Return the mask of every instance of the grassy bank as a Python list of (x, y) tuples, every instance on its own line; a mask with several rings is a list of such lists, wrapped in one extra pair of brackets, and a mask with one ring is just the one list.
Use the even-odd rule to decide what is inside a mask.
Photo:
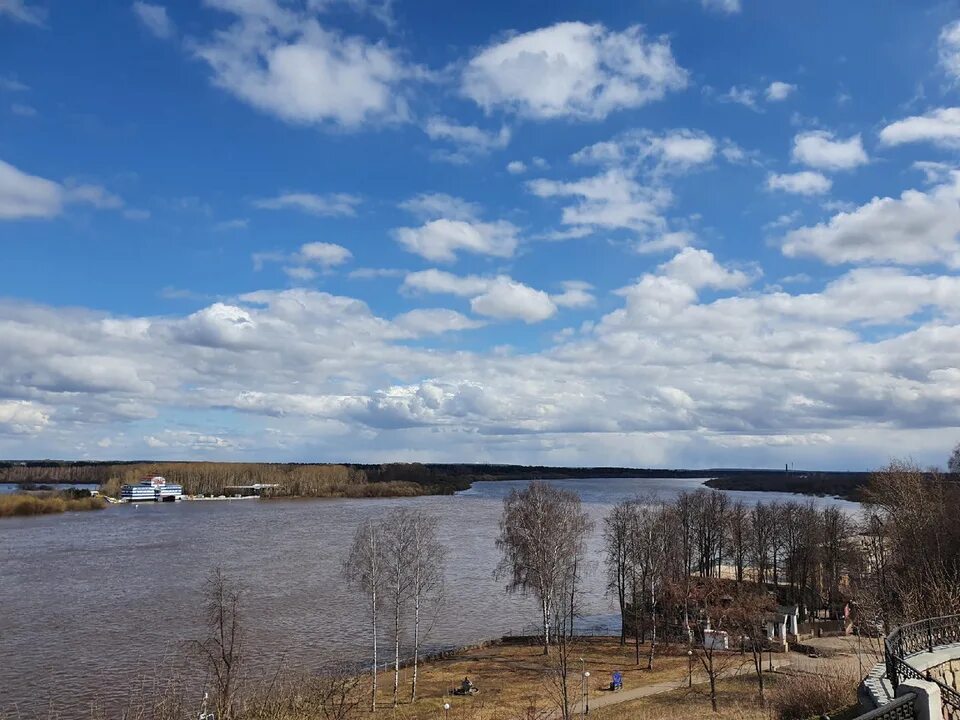
[(708, 487), (723, 490), (773, 492), (780, 492), (824, 496), (834, 496), (858, 502), (873, 473), (864, 472), (790, 471), (740, 471), (720, 473), (705, 483)]
[(350, 497), (402, 497), (451, 492), (450, 488), (443, 483), (419, 482), (415, 478), (421, 476), (388, 469), (375, 472), (344, 465), (325, 465), (246, 463), (142, 463), (131, 465), (117, 466), (109, 478), (101, 484), (101, 493), (116, 497), (122, 484), (139, 482), (142, 478), (158, 475), (182, 486), (187, 495), (219, 496), (232, 494), (232, 487), (258, 484), (275, 486), (263, 492), (265, 497), (282, 498), (320, 497), (325, 498)]
[(40, 494), (12, 493), (0, 495), (0, 517), (17, 517), (61, 513), (69, 511), (102, 510), (107, 504), (103, 498), (97, 497), (70, 497), (60, 493)]

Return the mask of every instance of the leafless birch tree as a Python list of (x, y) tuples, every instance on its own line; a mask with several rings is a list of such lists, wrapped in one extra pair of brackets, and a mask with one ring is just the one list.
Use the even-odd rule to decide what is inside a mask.
[(413, 576), (411, 565), (413, 557), (413, 535), (414, 513), (405, 509), (398, 509), (391, 512), (383, 519), (380, 530), (384, 549), (386, 585), (393, 611), (394, 673), (393, 696), (392, 703), (395, 708), (399, 701), (400, 651), (402, 610), (412, 588)]
[(621, 620), (620, 645), (626, 644), (626, 627), (625, 618), (629, 577), (629, 536), (635, 508), (635, 501), (627, 500), (616, 505), (604, 519), (603, 533), (607, 576), (607, 592), (616, 593)]
[[(566, 584), (571, 576), (573, 563), (581, 549), (591, 522), (582, 508), (579, 496), (574, 493), (558, 489), (544, 482), (534, 481), (525, 489), (512, 491), (505, 499), (497, 546), (503, 555), (497, 570), (497, 576), (507, 576), (507, 592), (518, 591), (531, 594), (537, 598), (541, 607), (544, 654), (549, 654), (552, 621), (557, 610), (557, 603), (565, 603)], [(563, 628), (556, 628), (557, 632), (563, 634)]]
[(195, 646), (202, 663), (214, 684), (216, 715), (222, 720), (233, 720), (237, 711), (237, 699), (244, 657), (244, 636), (243, 587), (226, 576), (220, 568), (216, 568), (207, 579), (204, 588), (204, 618), (208, 633), (205, 638), (196, 642)]
[(422, 612), (426, 609), (428, 603), (439, 604), (442, 594), (446, 550), (438, 538), (436, 517), (416, 511), (411, 520), (411, 555), (409, 565), (409, 570), (411, 577), (411, 592), (414, 612), (413, 665), (411, 688), (411, 701), (416, 701), (417, 689), (419, 654), (424, 635), (421, 629)]
[(343, 573), (351, 585), (366, 596), (372, 632), (372, 666), (371, 710), (376, 712), (378, 649), (378, 619), (380, 598), (386, 570), (386, 560), (381, 529), (375, 522), (367, 520), (357, 528), (351, 547), (343, 565)]

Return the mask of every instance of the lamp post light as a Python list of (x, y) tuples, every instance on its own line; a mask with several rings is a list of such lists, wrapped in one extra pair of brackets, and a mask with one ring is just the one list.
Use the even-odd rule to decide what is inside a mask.
[(585, 670), (585, 659), (581, 656), (578, 658), (581, 665), (581, 715), (585, 715), (586, 709), (584, 701), (584, 692)]
[(687, 656), (688, 654), (688, 688), (692, 688), (692, 667), (693, 651), (688, 649)]
[(587, 715), (589, 712), (589, 685), (590, 671), (583, 671), (584, 693), (584, 715)]
[(449, 711), (451, 706), (448, 702), (443, 703), (444, 716), (444, 720), (447, 720)]

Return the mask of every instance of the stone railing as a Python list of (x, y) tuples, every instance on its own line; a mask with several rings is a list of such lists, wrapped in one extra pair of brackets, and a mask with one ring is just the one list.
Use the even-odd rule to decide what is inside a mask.
[[(906, 679), (916, 679), (935, 683), (939, 687), (943, 711), (943, 717), (960, 720), (960, 694), (953, 683), (944, 683), (944, 676), (935, 669), (960, 657), (960, 614), (927, 619), (897, 627), (887, 637), (884, 644), (884, 651), (887, 677), (895, 694), (901, 682)], [(938, 653), (937, 648), (944, 648)]]
[(934, 720), (960, 720), (960, 693), (957, 688), (960, 680), (960, 615), (927, 619), (900, 626), (889, 633), (884, 643), (884, 662), (876, 667), (863, 681), (863, 688), (877, 709), (861, 718), (899, 718), (905, 715), (885, 715), (884, 712), (905, 712), (902, 697), (913, 696), (912, 711), (915, 717)]
[(912, 693), (907, 693), (876, 709), (860, 716), (855, 720), (919, 720), (915, 708), (916, 694)]

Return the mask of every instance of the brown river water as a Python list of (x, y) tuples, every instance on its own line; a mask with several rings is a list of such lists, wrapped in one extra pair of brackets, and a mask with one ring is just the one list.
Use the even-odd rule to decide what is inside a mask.
[[(203, 580), (216, 565), (246, 585), (249, 634), (247, 648), (252, 663), (268, 669), (319, 670), (332, 660), (365, 661), (369, 642), (363, 603), (339, 578), (342, 559), (357, 524), (399, 506), (420, 508), (439, 517), (441, 538), (447, 547), (444, 600), (426, 644), (434, 649), (462, 646), (505, 634), (528, 632), (536, 626), (537, 606), (526, 597), (504, 594), (503, 582), (492, 577), (499, 558), (494, 544), (504, 495), (524, 482), (483, 482), (458, 495), (402, 499), (264, 501), (215, 501), (113, 506), (103, 511), (0, 520), (0, 716), (86, 718), (94, 699), (108, 707), (123, 700), (139, 677), (151, 677), (190, 640), (201, 637), (200, 606)], [(579, 492), (597, 525), (589, 546), (583, 626), (592, 630), (618, 630), (613, 603), (605, 596), (599, 524), (611, 504), (649, 492), (668, 498), (700, 486), (700, 480), (650, 479), (558, 480), (556, 485)], [(775, 493), (730, 492), (731, 496), (750, 502), (799, 498)], [(856, 504), (829, 499), (814, 499), (855, 511)]]

